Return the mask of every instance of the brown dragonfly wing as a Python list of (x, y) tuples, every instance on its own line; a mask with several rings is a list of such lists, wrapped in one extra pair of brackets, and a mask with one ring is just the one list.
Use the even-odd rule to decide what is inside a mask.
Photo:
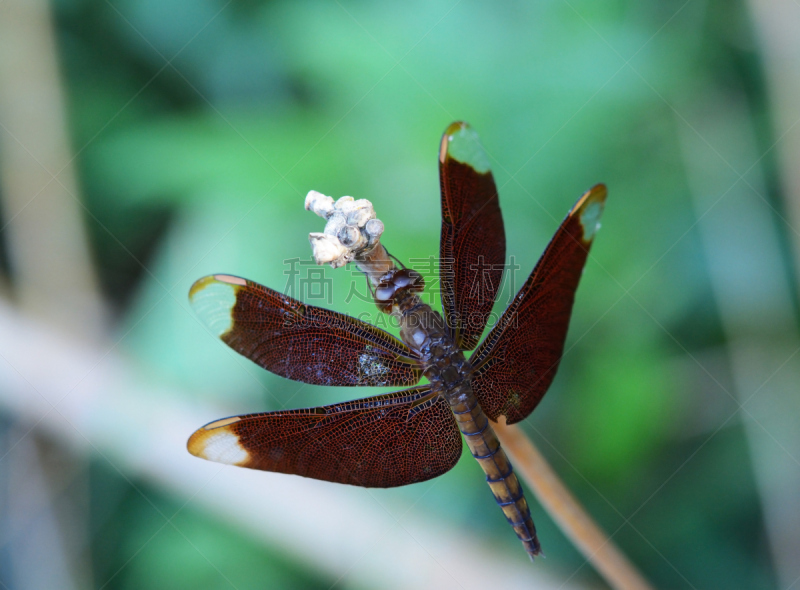
[(457, 344), (464, 350), (473, 350), (480, 339), (501, 284), (506, 247), (503, 221), (494, 180), (490, 170), (488, 157), (480, 144), (477, 133), (466, 123), (456, 122), (449, 126), (442, 138), (440, 150), (440, 173), (442, 216), (442, 226), (440, 246), (440, 275), (442, 300), (447, 323)]
[(510, 424), (519, 422), (530, 414), (545, 394), (555, 376), (562, 354), (575, 294), (606, 199), (606, 187), (600, 183), (585, 193), (568, 214), (552, 239), (530, 276), (495, 327), (470, 359), (473, 369), (472, 388), (483, 410), (493, 420), (504, 414)]
[(215, 421), (196, 431), (188, 441), (188, 450), (196, 456), (213, 461), (255, 469), (299, 475), (327, 481), (367, 487), (394, 487), (427, 480), (443, 474), (454, 466), (460, 457), (462, 448), (461, 437), (447, 403), (437, 394), (432, 394), (428, 385), (369, 398), (314, 408), (245, 415)]
[(421, 376), (421, 367), (408, 348), (399, 340), (386, 332), (350, 316), (308, 305), (251, 281), (227, 275), (212, 275), (198, 280), (190, 290), (190, 301), (196, 313), (211, 331), (236, 351), (262, 367), (281, 376), (311, 384), (345, 386), (407, 386), (417, 384)]

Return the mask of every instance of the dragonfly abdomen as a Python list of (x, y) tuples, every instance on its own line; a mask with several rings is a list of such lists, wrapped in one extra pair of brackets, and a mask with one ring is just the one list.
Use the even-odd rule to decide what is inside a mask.
[(396, 302), (401, 320), (401, 337), (408, 347), (418, 355), (422, 361), (424, 374), (431, 382), (434, 391), (438, 391), (448, 402), (472, 455), (479, 463), (486, 474), (488, 484), (498, 504), (532, 559), (541, 552), (540, 546), (527, 502), (520, 484), (511, 465), (472, 390), (470, 364), (445, 331), (443, 319), (426, 304), (420, 302), (415, 293), (402, 292)]
[(461, 387), (470, 389), (467, 395), (462, 391), (457, 402), (450, 405), (459, 428), (466, 440), (471, 453), (481, 466), (486, 474), (487, 482), (498, 504), (531, 558), (539, 554), (541, 550), (528, 505), (519, 481), (486, 416), (469, 387)]

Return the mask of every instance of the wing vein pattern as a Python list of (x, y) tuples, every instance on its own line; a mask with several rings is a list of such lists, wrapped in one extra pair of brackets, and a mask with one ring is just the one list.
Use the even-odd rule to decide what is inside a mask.
[(255, 469), (299, 475), (317, 479), (366, 487), (394, 487), (427, 480), (442, 474), (453, 467), (461, 455), (462, 445), (461, 437), (447, 402), (426, 385), (405, 390), (344, 403), (312, 408), (244, 415), (215, 421), (196, 431), (189, 440), (188, 447), (193, 454), (211, 460)]

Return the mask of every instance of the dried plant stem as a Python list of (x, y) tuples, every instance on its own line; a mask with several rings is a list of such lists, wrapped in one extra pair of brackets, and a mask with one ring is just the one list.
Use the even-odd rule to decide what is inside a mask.
[(521, 429), (515, 425), (506, 425), (503, 419), (492, 426), (517, 472), (534, 492), (539, 502), (543, 506), (565, 534), (613, 589), (638, 590), (652, 588), (648, 583), (602, 529), (593, 520), (562, 482), (543, 456)]

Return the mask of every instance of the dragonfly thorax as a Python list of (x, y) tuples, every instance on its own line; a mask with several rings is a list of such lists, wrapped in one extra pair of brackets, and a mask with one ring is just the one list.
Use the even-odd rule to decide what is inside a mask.
[(404, 342), (420, 359), (423, 369), (423, 373), (430, 381), (434, 390), (438, 390), (448, 401), (468, 384), (471, 368), (463, 353), (451, 336), (442, 315), (433, 310), (428, 304), (422, 302), (416, 294), (407, 291), (399, 294), (396, 303), (396, 314), (400, 320), (400, 335)]
[(424, 291), (424, 279), (420, 273), (411, 269), (404, 268), (402, 269), (393, 269), (383, 275), (375, 290), (375, 300), (377, 305), (380, 310), (386, 313), (391, 313), (393, 305), (397, 303), (400, 296), (405, 293), (418, 293)]

